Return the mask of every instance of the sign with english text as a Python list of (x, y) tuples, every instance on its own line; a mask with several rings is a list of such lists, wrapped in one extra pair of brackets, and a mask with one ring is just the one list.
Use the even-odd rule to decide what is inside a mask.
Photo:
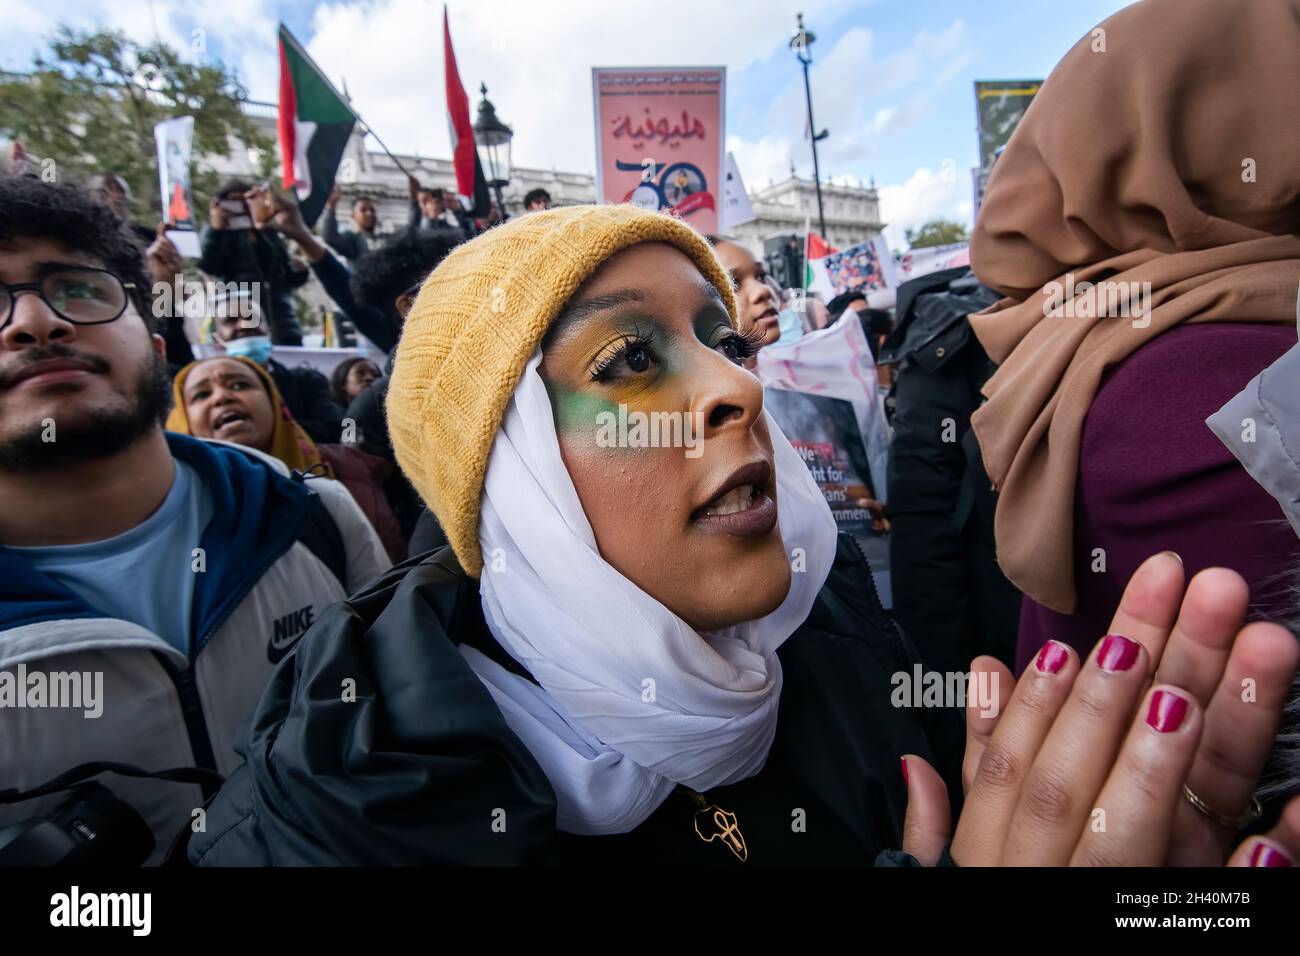
[(702, 233), (718, 233), (726, 167), (725, 140), (725, 67), (657, 68), (597, 68), (592, 70), (596, 142), (596, 192), (599, 203), (629, 203), (679, 217)]
[(868, 454), (859, 431), (854, 408), (850, 402), (823, 394), (790, 390), (776, 385), (764, 388), (764, 406), (806, 465), (814, 481), (822, 492), (839, 531), (851, 535), (857, 542), (870, 566), (882, 606), (892, 607), (891, 581), (889, 571), (889, 543), (886, 536), (873, 530), (873, 515), (863, 504), (863, 499), (877, 497), (872, 487)]

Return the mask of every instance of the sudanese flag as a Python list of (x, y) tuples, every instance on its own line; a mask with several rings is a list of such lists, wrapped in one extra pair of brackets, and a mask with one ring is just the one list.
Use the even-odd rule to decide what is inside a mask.
[(279, 30), (280, 81), (278, 129), (283, 167), (283, 187), (296, 192), (303, 218), (309, 227), (315, 224), (334, 185), (336, 173), (357, 118), (356, 114), (328, 80), (285, 26), (281, 23)]
[(476, 149), (473, 126), (470, 120), (468, 97), (460, 79), (450, 34), (447, 11), (444, 5), (444, 73), (449, 131), (453, 154), (453, 162), (457, 183), (457, 192), (473, 217), (483, 218), (490, 212), (490, 199), (486, 180)]

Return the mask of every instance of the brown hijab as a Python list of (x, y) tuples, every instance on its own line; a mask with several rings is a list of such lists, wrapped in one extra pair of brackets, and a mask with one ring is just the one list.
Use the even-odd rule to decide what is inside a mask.
[[(1047, 79), (995, 167), (974, 232), (970, 257), (977, 277), (1010, 297), (970, 319), (976, 334), (999, 369), (983, 388), (988, 400), (972, 418), (989, 475), (1000, 493), (995, 522), (999, 562), (1010, 580), (1036, 601), (1060, 613), (1074, 613), (1073, 503), (1083, 422), (1105, 372), (1156, 336), (1182, 322), (1293, 322), (1300, 267), (1300, 0), (1143, 0), (1111, 17), (1075, 45)], [(1089, 317), (1102, 298), (1078, 284), (1103, 280), (1138, 294), (1149, 283), (1149, 309), (1139, 317)], [(1072, 300), (1063, 294), (1067, 275), (1078, 293)]]

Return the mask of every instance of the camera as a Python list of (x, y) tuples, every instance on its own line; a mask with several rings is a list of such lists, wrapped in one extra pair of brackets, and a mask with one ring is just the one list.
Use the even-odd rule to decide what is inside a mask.
[(97, 781), (77, 784), (49, 813), (0, 828), (0, 867), (91, 866), (137, 866), (142, 864), (154, 850), (154, 837), (149, 827), (134, 809)]

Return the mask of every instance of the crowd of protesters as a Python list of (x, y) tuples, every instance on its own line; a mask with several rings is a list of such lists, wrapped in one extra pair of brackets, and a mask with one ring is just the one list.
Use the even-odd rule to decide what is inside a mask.
[[(338, 223), (336, 187), (315, 233), (288, 197), (233, 179), (212, 196), (196, 268), (226, 290), (206, 301), (210, 348), (198, 357), (178, 314), (156, 310), (152, 292), (186, 268), (164, 231), (131, 223), (127, 184), (109, 171), (72, 183), (0, 175), (0, 791), (0, 862), (57, 862), (74, 850), (27, 835), (62, 819), (72, 783), (94, 778), (144, 822), (143, 838), (101, 841), (108, 861), (199, 864), (854, 863), (885, 865), (1289, 865), (1300, 851), (1300, 645), (1293, 633), (1300, 554), (1297, 288), (1300, 283), (1300, 1), (1148, 0), (1110, 18), (1105, 57), (1081, 41), (1058, 65), (997, 162), (974, 229), (971, 264), (905, 282), (890, 314), (854, 290), (825, 303), (782, 290), (742, 242), (629, 206), (555, 206), (544, 189), (526, 194), (521, 215), (471, 217), (455, 193), (409, 180), (409, 219), (397, 233), (380, 233), (373, 196), (349, 196), (350, 228)], [(848, 322), (861, 331), (878, 377), (861, 385), (891, 416), (888, 480), (866, 502), (889, 543), (893, 607), (881, 605), (866, 557), (838, 528), (805, 462), (764, 411), (763, 348)], [(276, 360), (275, 347), (303, 344), (292, 295), (311, 276), (384, 358), (350, 357), (325, 374)], [(699, 417), (708, 452), (605, 446), (595, 429), (609, 407)], [(1045, 305), (1062, 279), (1142, 289), (1146, 311), (1061, 316)], [(961, 701), (900, 707), (897, 676), (967, 674)], [(84, 707), (20, 703), (36, 674), (84, 677)], [(1259, 181), (1239, 175), (1243, 154), (1256, 161)], [(1111, 826), (1089, 826), (1103, 804)]]

